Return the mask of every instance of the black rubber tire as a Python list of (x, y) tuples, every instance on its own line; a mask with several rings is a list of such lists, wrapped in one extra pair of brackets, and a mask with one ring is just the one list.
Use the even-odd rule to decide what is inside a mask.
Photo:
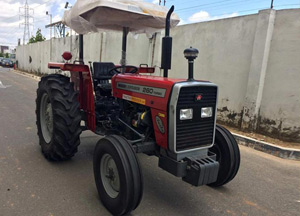
[(236, 175), (239, 169), (240, 163), (240, 153), (238, 145), (235, 139), (231, 133), (225, 128), (217, 124), (216, 128), (215, 139), (215, 143), (213, 147), (209, 149), (209, 150), (217, 155), (217, 161), (219, 162), (220, 166), (217, 181), (213, 183), (209, 184), (209, 186), (216, 187), (222, 186), (223, 185), (231, 181)]
[[(51, 161), (60, 161), (70, 159), (77, 151), (80, 141), (80, 135), (82, 131), (80, 125), (81, 120), (80, 107), (78, 100), (78, 93), (74, 89), (74, 84), (70, 82), (69, 78), (62, 75), (54, 74), (42, 77), (38, 85), (36, 104), (37, 129), (39, 138), (39, 143), (41, 146), (42, 152), (47, 159)], [(47, 143), (45, 140), (41, 127), (41, 114), (40, 116), (41, 101), (43, 94), (47, 94), (51, 104), (53, 116), (53, 131), (51, 141)]]
[[(93, 161), (94, 175), (95, 180), (99, 196), (104, 206), (114, 215), (122, 215), (127, 214), (136, 209), (140, 202), (142, 198), (143, 192), (143, 179), (141, 171), (137, 157), (135, 152), (130, 143), (123, 137), (116, 135), (111, 135), (113, 136), (108, 136), (99, 140), (95, 148)], [(116, 166), (118, 170), (120, 182), (120, 189), (118, 195), (114, 198), (108, 195), (104, 187), (101, 179), (100, 164), (102, 158), (104, 154), (109, 154), (115, 162)]]

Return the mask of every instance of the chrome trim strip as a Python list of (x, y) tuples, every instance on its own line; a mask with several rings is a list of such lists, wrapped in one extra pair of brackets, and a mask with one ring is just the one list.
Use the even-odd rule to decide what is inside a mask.
[[(211, 148), (213, 146), (215, 139), (215, 134), (216, 120), (217, 112), (218, 92), (218, 87), (216, 84), (207, 82), (193, 81), (189, 81), (185, 82), (177, 83), (173, 86), (173, 90), (171, 96), (169, 108), (169, 140), (168, 145), (170, 150), (175, 153), (182, 153), (200, 150), (203, 149)], [(216, 103), (215, 112), (214, 127), (213, 138), (213, 142), (208, 146), (197, 148), (180, 151), (176, 151), (176, 109), (179, 96), (181, 88), (184, 87), (194, 87), (196, 86), (205, 86), (216, 87), (217, 89)], [(173, 135), (172, 137), (172, 133), (173, 131)]]

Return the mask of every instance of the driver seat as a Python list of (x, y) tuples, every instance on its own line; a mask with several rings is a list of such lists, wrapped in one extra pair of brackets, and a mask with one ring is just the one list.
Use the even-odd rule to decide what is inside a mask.
[(115, 67), (114, 63), (110, 62), (93, 62), (93, 73), (94, 71), (93, 78), (94, 86), (95, 88), (98, 87), (103, 91), (107, 93), (110, 93), (112, 89), (111, 83), (108, 81), (114, 76), (108, 72)]

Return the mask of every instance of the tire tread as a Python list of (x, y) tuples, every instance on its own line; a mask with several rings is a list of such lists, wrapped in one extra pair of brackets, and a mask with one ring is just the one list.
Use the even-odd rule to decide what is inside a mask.
[[(49, 160), (56, 161), (66, 160), (74, 156), (78, 149), (80, 142), (80, 135), (82, 131), (80, 125), (81, 120), (80, 109), (80, 105), (77, 99), (79, 93), (74, 90), (74, 84), (70, 82), (70, 78), (57, 74), (53, 74), (42, 77), (38, 85), (37, 94), (37, 98), (36, 102), (37, 106), (36, 112), (37, 120), (36, 122), (38, 129), (39, 142), (42, 148), (43, 155)], [(49, 96), (51, 102), (53, 114), (53, 134), (52, 139), (50, 143), (51, 147), (45, 147), (45, 143), (39, 123), (40, 114), (39, 107), (40, 98), (44, 92), (47, 92)]]

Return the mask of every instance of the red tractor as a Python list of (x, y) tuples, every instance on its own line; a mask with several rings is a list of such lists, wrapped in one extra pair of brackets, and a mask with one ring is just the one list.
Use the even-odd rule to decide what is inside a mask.
[[(159, 167), (188, 183), (195, 186), (206, 185), (216, 187), (224, 185), (233, 179), (238, 172), (240, 161), (239, 147), (232, 134), (225, 128), (216, 124), (218, 86), (208, 81), (193, 80), (193, 63), (198, 54), (198, 50), (191, 48), (185, 49), (184, 54), (189, 64), (189, 79), (174, 79), (168, 78), (168, 71), (171, 67), (171, 55), (172, 39), (169, 35), (170, 25), (170, 17), (175, 7), (172, 7), (165, 18), (166, 35), (163, 39), (162, 52), (162, 68), (164, 72), (164, 77), (144, 75), (154, 72), (154, 68), (142, 64), (138, 67), (125, 64), (126, 43), (129, 27), (123, 27), (122, 65), (116, 65), (110, 62), (94, 62), (90, 67), (83, 62), (83, 35), (79, 36), (80, 49), (79, 60), (72, 63), (48, 63), (49, 68), (70, 71), (70, 78), (59, 74), (53, 74), (42, 77), (37, 90), (36, 108), (37, 124), (39, 140), (44, 156), (51, 161), (59, 161), (69, 159), (74, 156), (80, 143), (80, 135), (83, 130), (90, 130), (104, 137), (98, 141), (95, 148), (93, 162), (94, 176), (98, 192), (103, 205), (114, 215), (123, 215), (137, 208), (141, 200), (143, 191), (143, 177), (136, 154), (143, 153), (159, 157)], [(65, 52), (62, 57), (66, 60), (72, 59), (71, 53)]]

